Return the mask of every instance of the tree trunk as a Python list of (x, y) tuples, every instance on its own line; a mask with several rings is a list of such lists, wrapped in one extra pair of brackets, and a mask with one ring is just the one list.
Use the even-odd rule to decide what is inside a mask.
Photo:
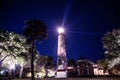
[(33, 39), (32, 43), (32, 47), (31, 56), (31, 80), (34, 80), (34, 47), (35, 49), (34, 44), (35, 44)]
[(12, 71), (13, 70), (9, 69), (8, 76), (9, 80), (12, 80)]
[(48, 77), (48, 71), (45, 67), (45, 73), (46, 71), (45, 77)]
[(20, 78), (21, 78), (23, 70), (23, 66), (21, 66), (19, 77)]

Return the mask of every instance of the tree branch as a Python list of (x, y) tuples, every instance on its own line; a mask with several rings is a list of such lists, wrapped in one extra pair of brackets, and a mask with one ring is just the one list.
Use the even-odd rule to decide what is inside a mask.
[(3, 59), (0, 60), (0, 66), (4, 60), (9, 56), (12, 54), (10, 54), (6, 55)]

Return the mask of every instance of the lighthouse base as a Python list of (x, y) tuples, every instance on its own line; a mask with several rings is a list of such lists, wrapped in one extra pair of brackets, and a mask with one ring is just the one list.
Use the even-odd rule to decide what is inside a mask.
[(55, 78), (67, 78), (67, 71), (57, 71), (56, 74)]

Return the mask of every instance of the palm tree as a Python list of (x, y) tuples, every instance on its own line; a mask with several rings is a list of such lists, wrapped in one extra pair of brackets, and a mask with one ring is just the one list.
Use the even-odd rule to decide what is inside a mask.
[(24, 35), (26, 36), (28, 42), (30, 42), (32, 44), (31, 47), (32, 48), (31, 53), (31, 73), (32, 77), (31, 80), (34, 80), (34, 57), (35, 43), (36, 40), (40, 42), (46, 38), (47, 36), (47, 27), (43, 21), (38, 19), (36, 20), (28, 20), (24, 23), (26, 23), (26, 27), (24, 31)]

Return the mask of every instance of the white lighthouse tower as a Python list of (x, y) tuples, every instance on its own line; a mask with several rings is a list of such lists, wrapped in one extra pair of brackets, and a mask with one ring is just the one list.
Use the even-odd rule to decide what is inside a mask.
[(67, 66), (67, 62), (66, 53), (65, 43), (64, 30), (61, 26), (59, 29), (58, 27), (58, 44), (57, 57), (57, 69), (56, 78), (66, 78), (67, 76), (67, 68), (66, 70)]

